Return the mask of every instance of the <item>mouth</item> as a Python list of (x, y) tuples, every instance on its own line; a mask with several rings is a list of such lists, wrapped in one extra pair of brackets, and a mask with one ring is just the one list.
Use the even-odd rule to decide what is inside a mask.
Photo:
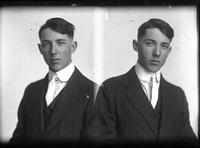
[(59, 62), (60, 59), (51, 59), (51, 62), (54, 63)]
[(153, 59), (149, 61), (151, 62), (150, 63), (153, 65), (159, 65), (160, 63), (160, 61), (158, 60)]

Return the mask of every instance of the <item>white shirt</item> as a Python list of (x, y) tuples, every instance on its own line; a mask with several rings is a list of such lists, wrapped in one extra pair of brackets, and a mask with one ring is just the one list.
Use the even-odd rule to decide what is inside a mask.
[[(138, 77), (140, 81), (142, 87), (149, 100), (150, 101), (152, 106), (153, 106), (154, 109), (158, 100), (159, 91), (160, 81), (160, 75), (161, 75), (160, 71), (158, 71), (155, 73), (149, 72), (145, 69), (137, 62), (136, 67), (135, 65), (135, 70)], [(150, 91), (150, 84), (151, 86), (150, 81), (152, 76), (153, 78), (153, 84), (152, 91)]]
[[(71, 62), (68, 66), (57, 72), (54, 72), (50, 70), (49, 71), (48, 75), (49, 81), (47, 93), (45, 98), (46, 100), (47, 106), (52, 102), (55, 97), (59, 94), (62, 89), (66, 86), (67, 82), (71, 76), (75, 69), (75, 67), (73, 63)], [(53, 95), (54, 97), (52, 98), (52, 93), (49, 93), (48, 90), (52, 89), (50, 88), (52, 84), (52, 81), (51, 80), (56, 76), (58, 77), (56, 78), (55, 79), (56, 83), (57, 87), (56, 85), (56, 90), (54, 94)], [(53, 89), (52, 91), (54, 91)]]

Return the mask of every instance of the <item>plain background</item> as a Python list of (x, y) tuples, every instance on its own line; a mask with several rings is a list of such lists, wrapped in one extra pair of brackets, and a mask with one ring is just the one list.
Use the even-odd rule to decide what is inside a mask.
[(31, 7), (4, 7), (0, 9), (0, 30), (1, 34), (0, 39), (0, 123), (0, 141), (8, 141), (12, 134), (17, 122), (17, 109), (24, 92), (25, 87), (31, 82), (35, 81), (44, 77), (48, 71), (48, 68), (43, 60), (43, 58), (39, 52), (37, 45), (39, 41), (38, 35), (38, 31), (41, 25), (48, 19), (54, 17), (61, 17), (74, 24), (76, 28), (74, 40), (78, 41), (78, 48), (72, 56), (73, 61), (83, 74), (94, 81), (100, 84), (105, 79), (125, 73), (137, 62), (137, 54), (132, 47), (132, 40), (136, 39), (138, 27), (144, 22), (151, 18), (159, 18), (165, 20), (171, 25), (175, 32), (175, 36), (172, 42), (172, 50), (164, 66), (161, 70), (164, 76), (168, 81), (181, 87), (185, 92), (189, 105), (191, 126), (197, 136), (198, 130), (198, 68), (197, 20), (196, 7), (178, 6), (180, 7), (103, 7), (74, 8), (70, 7), (39, 7), (35, 8)]

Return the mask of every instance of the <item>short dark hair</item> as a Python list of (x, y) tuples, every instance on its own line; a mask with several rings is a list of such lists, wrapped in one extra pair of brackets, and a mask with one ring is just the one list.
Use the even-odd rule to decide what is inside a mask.
[(61, 18), (50, 18), (52, 19), (48, 19), (45, 24), (42, 25), (39, 31), (39, 38), (41, 38), (41, 35), (42, 31), (46, 29), (47, 28), (51, 28), (53, 30), (62, 34), (66, 34), (70, 37), (73, 38), (74, 36), (75, 26), (69, 22)]
[(144, 36), (145, 33), (147, 29), (152, 28), (158, 28), (163, 34), (167, 36), (170, 40), (171, 41), (174, 36), (174, 31), (170, 25), (166, 22), (160, 19), (154, 18), (151, 19), (141, 25), (138, 30), (138, 34), (137, 38), (139, 39), (143, 36)]

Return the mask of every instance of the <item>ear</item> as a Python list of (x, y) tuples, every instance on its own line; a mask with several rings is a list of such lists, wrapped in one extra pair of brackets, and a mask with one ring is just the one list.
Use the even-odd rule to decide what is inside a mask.
[(75, 50), (76, 50), (78, 45), (77, 42), (78, 41), (73, 41), (72, 44), (71, 49), (71, 53), (75, 52)]
[(133, 48), (137, 53), (138, 49), (138, 42), (134, 39), (132, 43)]
[(41, 54), (42, 54), (42, 48), (41, 44), (38, 43), (38, 47)]

